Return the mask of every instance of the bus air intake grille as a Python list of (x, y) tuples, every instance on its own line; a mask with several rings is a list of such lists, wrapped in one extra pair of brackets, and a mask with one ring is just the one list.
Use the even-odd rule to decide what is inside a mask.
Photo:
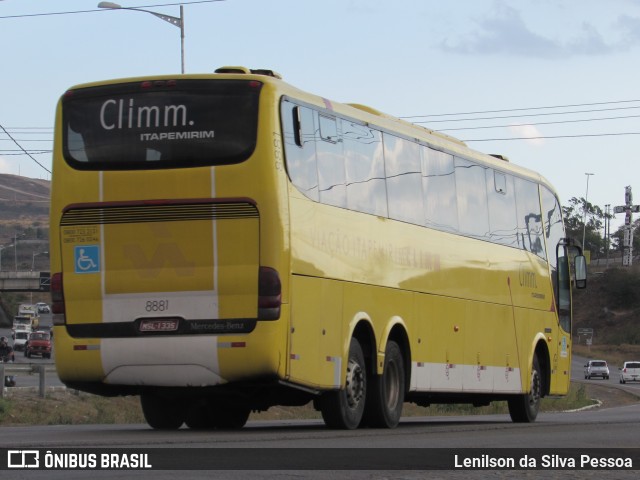
[(243, 201), (232, 201), (204, 200), (200, 201), (178, 202), (174, 201), (142, 202), (110, 202), (95, 204), (81, 204), (71, 205), (65, 209), (60, 222), (61, 226), (155, 222), (234, 219), (259, 217), (258, 210), (254, 202), (249, 200)]

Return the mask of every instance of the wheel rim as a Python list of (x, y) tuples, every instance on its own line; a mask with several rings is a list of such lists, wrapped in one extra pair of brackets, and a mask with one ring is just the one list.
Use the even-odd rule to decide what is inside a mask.
[(531, 382), (531, 393), (529, 397), (529, 403), (532, 407), (538, 404), (541, 398), (541, 391), (542, 387), (541, 382), (541, 378), (539, 373), (535, 368), (532, 373)]
[(388, 409), (394, 409), (397, 405), (400, 393), (399, 386), (399, 371), (395, 362), (390, 362), (386, 367), (384, 387), (385, 391), (385, 397)]
[(360, 365), (355, 360), (350, 360), (348, 365), (346, 383), (346, 391), (347, 401), (350, 408), (356, 408), (357, 406), (362, 400), (365, 394), (365, 382), (364, 373)]

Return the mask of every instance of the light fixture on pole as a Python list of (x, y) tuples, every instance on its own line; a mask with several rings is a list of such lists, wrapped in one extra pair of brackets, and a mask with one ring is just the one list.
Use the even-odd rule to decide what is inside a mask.
[(585, 250), (586, 228), (586, 219), (588, 204), (588, 197), (589, 181), (589, 177), (595, 174), (593, 173), (584, 173), (587, 177), (586, 186), (585, 203), (583, 211), (583, 234), (582, 245), (583, 251)]
[(41, 255), (48, 255), (49, 252), (45, 251), (46, 252), (34, 252), (32, 255), (32, 264), (31, 271), (33, 272), (35, 268), (35, 257)]
[(118, 4), (111, 2), (103, 1), (98, 4), (98, 8), (111, 9), (117, 9), (137, 11), (148, 13), (153, 15), (179, 28), (180, 29), (181, 43), (181, 73), (185, 74), (184, 61), (184, 17), (183, 6), (180, 4), (180, 17), (175, 17), (139, 8), (129, 7), (124, 7)]

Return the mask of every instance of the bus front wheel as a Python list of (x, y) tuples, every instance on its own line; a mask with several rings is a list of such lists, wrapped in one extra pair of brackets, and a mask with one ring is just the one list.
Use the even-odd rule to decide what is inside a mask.
[(367, 388), (367, 378), (365, 361), (363, 352), (358, 340), (352, 338), (349, 351), (345, 388), (325, 393), (319, 400), (319, 407), (326, 425), (331, 428), (346, 429), (356, 429), (360, 425), (364, 411)]
[(516, 396), (508, 401), (508, 406), (510, 415), (513, 422), (520, 423), (529, 423), (535, 420), (539, 411), (542, 396), (543, 380), (537, 356), (534, 356), (530, 382), (530, 391), (526, 394)]
[(405, 372), (403, 358), (400, 348), (396, 342), (389, 341), (386, 348), (383, 375), (372, 374), (365, 410), (365, 422), (371, 427), (394, 428), (398, 425), (401, 415), (404, 401), (405, 387)]

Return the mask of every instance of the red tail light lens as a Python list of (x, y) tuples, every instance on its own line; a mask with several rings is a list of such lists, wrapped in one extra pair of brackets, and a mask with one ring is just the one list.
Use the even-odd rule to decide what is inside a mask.
[(51, 309), (53, 314), (65, 314), (65, 305), (63, 289), (63, 276), (61, 272), (56, 272), (51, 277), (51, 290), (52, 304)]
[(258, 299), (258, 320), (276, 320), (280, 318), (281, 296), (281, 284), (278, 272), (274, 269), (269, 267), (260, 267), (259, 272)]

